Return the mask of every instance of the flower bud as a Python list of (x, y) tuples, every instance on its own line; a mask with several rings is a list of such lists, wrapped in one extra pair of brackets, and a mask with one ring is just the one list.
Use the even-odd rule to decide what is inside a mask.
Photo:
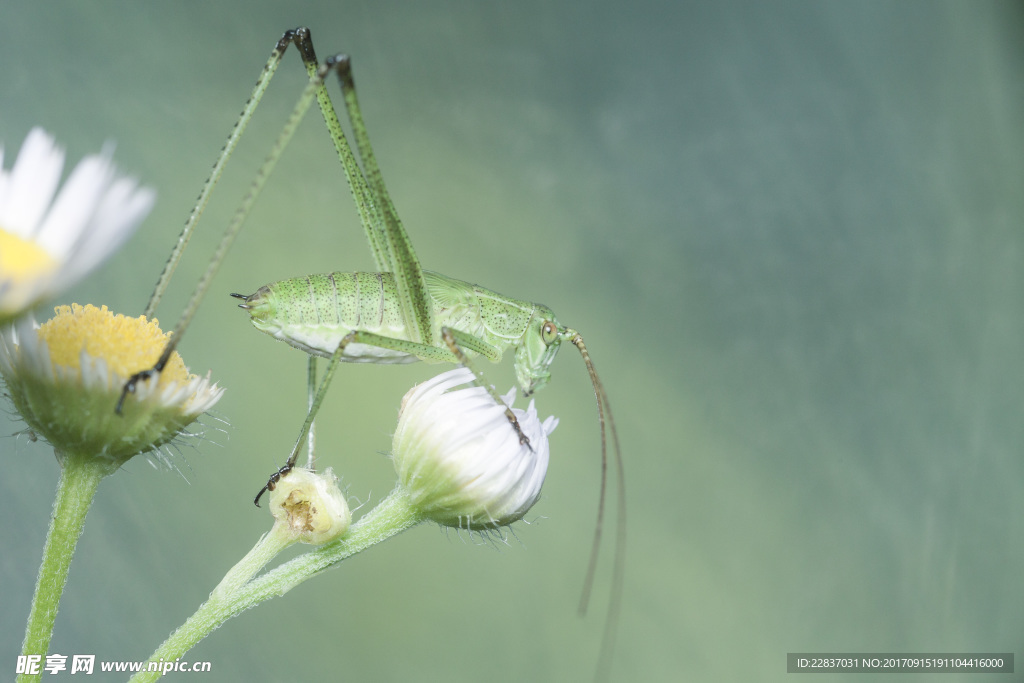
[[(548, 436), (558, 423), (553, 416), (540, 423), (532, 400), (527, 410), (512, 409), (530, 444), (522, 444), (506, 414), (504, 405), (497, 405), (485, 389), (477, 386), (454, 389), (473, 381), (473, 375), (468, 369), (460, 368), (442, 374), (410, 390), (404, 398), (393, 443), (393, 458), (401, 485), (407, 490), (411, 501), (424, 517), (442, 525), (473, 530), (486, 530), (508, 525), (522, 518), (539, 498), (549, 459)], [(510, 408), (515, 398), (514, 388), (503, 400)]]
[(351, 512), (337, 484), (337, 479), (330, 468), (319, 474), (306, 469), (295, 468), (282, 477), (270, 493), (270, 510), (275, 518), (286, 525), (299, 542), (315, 545), (321, 545), (334, 540), (346, 532), (351, 522)]

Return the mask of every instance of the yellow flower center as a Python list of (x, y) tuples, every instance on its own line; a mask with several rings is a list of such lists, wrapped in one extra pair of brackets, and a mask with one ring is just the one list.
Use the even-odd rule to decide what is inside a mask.
[(58, 264), (50, 254), (33, 241), (27, 240), (10, 233), (0, 227), (0, 276), (9, 279), (24, 281), (48, 274), (54, 270)]
[[(48, 344), (52, 365), (80, 369), (80, 354), (83, 349), (92, 357), (104, 359), (109, 370), (125, 379), (137, 372), (153, 367), (171, 334), (162, 332), (156, 319), (149, 321), (143, 316), (132, 318), (110, 312), (106, 307), (73, 305), (55, 307), (55, 317), (43, 324), (38, 331), (38, 338)], [(169, 360), (160, 377), (160, 386), (170, 382), (185, 383), (192, 377), (176, 351)]]

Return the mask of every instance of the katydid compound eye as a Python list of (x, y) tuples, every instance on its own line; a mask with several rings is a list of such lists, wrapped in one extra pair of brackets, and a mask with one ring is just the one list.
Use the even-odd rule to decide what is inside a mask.
[(546, 321), (542, 327), (542, 338), (545, 344), (549, 345), (554, 342), (557, 336), (557, 327), (552, 321)]

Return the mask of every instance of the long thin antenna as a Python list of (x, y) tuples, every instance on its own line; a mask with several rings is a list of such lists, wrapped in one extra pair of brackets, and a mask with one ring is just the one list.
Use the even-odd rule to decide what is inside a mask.
[(601, 436), (601, 478), (599, 504), (594, 538), (586, 576), (578, 610), (581, 615), (586, 613), (593, 586), (602, 535), (607, 484), (607, 441), (606, 430), (611, 433), (617, 479), (617, 510), (615, 552), (611, 591), (598, 665), (598, 677), (603, 679), (602, 672), (607, 673), (613, 654), (623, 593), (626, 546), (626, 520), (627, 516), (625, 498), (624, 466), (618, 436), (608, 398), (581, 335), (574, 331), (569, 331), (572, 335), (570, 340), (579, 350), (589, 373), (596, 398)]

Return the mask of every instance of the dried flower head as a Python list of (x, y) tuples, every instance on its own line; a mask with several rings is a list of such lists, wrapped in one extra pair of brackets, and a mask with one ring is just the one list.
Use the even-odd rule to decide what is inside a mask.
[(337, 480), (330, 467), (320, 474), (306, 469), (296, 468), (290, 471), (287, 477), (282, 477), (270, 494), (270, 510), (276, 519), (287, 525), (294, 537), (300, 542), (315, 545), (321, 545), (336, 539), (346, 532), (351, 522), (351, 512), (343, 495), (337, 485)]

